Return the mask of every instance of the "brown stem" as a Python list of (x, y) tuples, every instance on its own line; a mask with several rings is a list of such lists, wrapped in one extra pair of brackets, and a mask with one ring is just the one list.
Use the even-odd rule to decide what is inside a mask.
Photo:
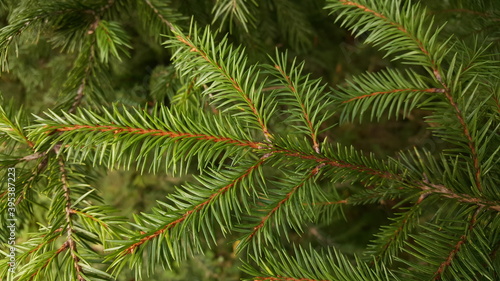
[[(73, 260), (73, 264), (76, 271), (78, 281), (85, 281), (85, 279), (82, 275), (82, 268), (79, 264), (80, 259), (77, 255), (78, 253), (76, 244), (73, 238), (73, 222), (71, 216), (73, 212), (71, 206), (72, 205), (70, 195), (71, 191), (70, 190), (65, 167), (65, 164), (61, 156), (59, 159), (59, 167), (61, 174), (62, 190), (63, 188), (66, 203), (65, 208), (65, 214), (67, 225), (67, 237), (66, 242), (71, 254)], [(58, 153), (58, 149), (54, 152)]]

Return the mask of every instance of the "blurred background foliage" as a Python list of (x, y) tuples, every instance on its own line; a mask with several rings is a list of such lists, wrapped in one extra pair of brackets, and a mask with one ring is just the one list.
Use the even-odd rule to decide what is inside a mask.
[[(235, 44), (243, 44), (251, 61), (269, 61), (268, 54), (274, 54), (276, 49), (289, 52), (289, 56), (305, 61), (305, 70), (334, 88), (345, 85), (345, 81), (354, 75), (367, 71), (372, 72), (389, 67), (398, 68), (397, 63), (384, 58), (382, 54), (371, 46), (363, 44), (363, 36), (357, 38), (334, 22), (334, 18), (323, 9), (324, 0), (292, 0), (250, 1), (249, 22), (243, 23), (236, 18), (228, 19), (220, 16), (219, 1), (191, 0), (175, 0), (170, 6), (184, 16), (183, 24), (188, 25), (191, 17), (201, 25), (212, 25), (220, 29), (221, 34), (229, 33), (230, 40)], [(53, 34), (48, 30), (37, 38), (31, 38), (29, 33), (25, 34), (16, 48), (11, 48), (10, 61), (10, 70), (0, 75), (0, 90), (6, 101), (13, 100), (16, 105), (35, 115), (55, 107), (69, 72), (76, 58), (76, 52), (61, 52), (61, 48), (54, 48), (51, 42)], [(132, 12), (121, 17), (121, 24), (129, 35), (131, 46), (128, 56), (121, 60), (111, 57), (109, 71), (109, 101), (121, 103), (132, 106), (159, 103), (169, 104), (170, 92), (176, 90), (175, 85), (166, 85), (164, 77), (175, 74), (170, 65), (171, 52), (160, 45), (165, 37), (149, 35), (139, 23), (138, 15)], [(401, 120), (383, 120), (379, 122), (347, 123), (327, 131), (321, 136), (379, 155), (393, 155), (399, 150), (415, 146), (439, 151), (443, 144), (436, 139), (432, 139), (422, 118), (427, 113), (416, 109), (408, 118)], [(100, 191), (104, 201), (120, 210), (122, 215), (132, 219), (133, 214), (150, 211), (158, 199), (162, 199), (173, 191), (173, 187), (189, 180), (189, 176), (178, 178), (163, 174), (142, 174), (136, 171), (98, 171), (95, 185)], [(322, 226), (312, 226), (300, 237), (291, 233), (290, 238), (327, 246), (334, 246), (345, 253), (356, 253), (363, 250), (382, 224), (388, 224), (387, 217), (395, 211), (391, 207), (397, 202), (379, 202), (376, 207), (344, 208), (344, 217)], [(242, 277), (238, 267), (241, 263), (233, 250), (237, 242), (233, 237), (227, 237), (226, 241), (221, 241), (204, 256), (195, 256), (170, 271), (159, 268), (155, 276), (150, 276), (147, 280), (237, 280)], [(500, 34), (497, 26), (485, 25), (484, 17), (500, 17), (490, 10), (492, 1), (439, 1), (423, 0), (424, 4), (440, 23), (448, 20), (447, 31), (463, 37), (485, 34)], [(0, 27), (7, 25), (9, 15), (16, 1), (2, 0), (0, 6)], [(135, 281), (132, 272), (123, 272), (120, 281)], [(37, 225), (25, 225), (21, 233), (35, 231)], [(491, 40), (499, 40), (498, 35)]]

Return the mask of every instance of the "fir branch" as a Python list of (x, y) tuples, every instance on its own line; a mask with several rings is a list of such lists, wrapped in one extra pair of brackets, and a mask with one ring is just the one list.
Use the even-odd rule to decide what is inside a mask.
[(53, 260), (53, 259), (57, 258), (57, 256), (68, 248), (68, 241), (66, 241), (46, 260), (44, 264), (33, 273), (30, 277), (30, 281), (37, 277), (38, 274), (49, 265)]
[[(269, 101), (266, 105), (261, 93), (262, 85), (257, 86), (259, 72), (253, 73), (256, 67), (251, 67), (244, 72), (237, 71), (236, 67), (246, 69), (246, 57), (239, 50), (227, 45), (227, 38), (220, 43), (218, 47), (214, 46), (214, 39), (209, 32), (209, 28), (205, 29), (204, 35), (199, 37), (197, 29), (195, 25), (189, 33), (195, 35), (191, 37), (185, 35), (178, 30), (174, 31), (175, 38), (168, 43), (179, 48), (173, 56), (178, 68), (180, 68), (179, 62), (188, 63), (190, 59), (190, 69), (182, 65), (182, 70), (186, 75), (193, 71), (204, 78), (197, 81), (197, 84), (213, 84), (208, 88), (213, 92), (222, 91), (213, 97), (222, 100), (230, 100), (233, 98), (229, 94), (236, 93), (240, 101), (244, 111), (250, 114), (254, 118), (269, 144), (273, 137), (270, 133), (266, 124), (266, 119), (258, 105), (272, 108), (273, 102)], [(201, 62), (211, 68), (204, 67), (197, 71), (197, 62)], [(228, 96), (222, 96), (225, 92)], [(228, 61), (221, 61), (226, 58)], [(234, 53), (234, 56), (228, 56)]]
[[(319, 79), (310, 79), (309, 75), (302, 74), (305, 63), (296, 64), (295, 58), (289, 67), (287, 65), (287, 53), (281, 55), (277, 53), (277, 59), (273, 61), (274, 67), (269, 69), (276, 77), (276, 81), (271, 81), (266, 89), (275, 89), (277, 94), (282, 95), (283, 103), (290, 106), (291, 121), (302, 123), (304, 125), (298, 125), (292, 124), (298, 131), (309, 135), (313, 143), (313, 148), (316, 153), (320, 153), (320, 149), (318, 137), (321, 125), (333, 114), (327, 110), (331, 105), (331, 101), (327, 98), (329, 93), (324, 91), (325, 87)], [(282, 91), (280, 86), (285, 87)]]
[[(26, 255), (26, 258), (28, 258), (30, 254), (36, 253), (38, 251), (45, 246), (50, 244), (60, 237), (60, 235), (58, 235), (53, 237), (48, 240), (45, 240), (29, 251), (28, 250), (28, 255)], [(63, 232), (63, 228), (59, 228), (52, 232), (54, 233), (51, 234)], [(42, 235), (42, 237), (45, 237), (47, 235)]]
[[(416, 32), (407, 28), (404, 23), (395, 19), (394, 16), (400, 17), (397, 12), (403, 13), (407, 16), (411, 16), (412, 11), (410, 11), (411, 8), (405, 11), (403, 7), (399, 10), (399, 3), (394, 5), (390, 5), (386, 3), (378, 3), (382, 6), (377, 6), (375, 2), (361, 1), (338, 0), (343, 6), (354, 7), (379, 19), (379, 22), (392, 26), (398, 30), (412, 42), (419, 49), (426, 59), (437, 80), (440, 81), (442, 76), (437, 65), (439, 62), (434, 59), (437, 54), (429, 48), (429, 42), (434, 42), (433, 38), (428, 42), (423, 41), (430, 38), (428, 37), (430, 30), (427, 30), (423, 38), (415, 36)], [(389, 15), (385, 15), (377, 9), (389, 5), (391, 14)], [(409, 20), (419, 20), (423, 22), (424, 18), (418, 19), (416, 14), (415, 18)], [(416, 4), (415, 6), (415, 11), (419, 8)], [(415, 23), (412, 27), (417, 28)], [(367, 4), (360, 4), (365, 2)], [(418, 28), (422, 28), (420, 25)], [(385, 43), (389, 45), (389, 42)]]
[(315, 153), (320, 153), (320, 151), (319, 144), (317, 139), (317, 135), (313, 127), (313, 125), (309, 116), (310, 115), (309, 110), (307, 110), (304, 103), (301, 99), (296, 89), (297, 85), (296, 85), (291, 81), (289, 76), (283, 71), (280, 66), (276, 65), (275, 67), (280, 73), (288, 84), (287, 86), (290, 91), (295, 95), (298, 101), (301, 110), (305, 120), (305, 122), (308, 128), (311, 138), (313, 142), (313, 149), (317, 152)]
[[(82, 268), (79, 264), (80, 258), (78, 257), (78, 253), (76, 245), (73, 236), (74, 229), (73, 228), (73, 221), (71, 217), (72, 211), (72, 204), (70, 194), (70, 190), (68, 181), (66, 173), (66, 169), (65, 164), (61, 156), (58, 161), (61, 175), (62, 188), (64, 192), (64, 195), (66, 203), (64, 211), (65, 211), (65, 217), (67, 225), (66, 227), (67, 237), (65, 242), (66, 246), (70, 251), (71, 258), (73, 259), (73, 263), (76, 273), (76, 278), (80, 281), (85, 281), (85, 279), (82, 275)], [(58, 151), (55, 152), (58, 154)]]
[(468, 223), (468, 226), (465, 234), (463, 234), (450, 252), (445, 261), (440, 264), (438, 269), (434, 273), (432, 280), (441, 280), (442, 275), (445, 270), (452, 262), (457, 253), (459, 252), (463, 244), (470, 240), (470, 236), (475, 225), (476, 227), (477, 217), (483, 208), (484, 207), (480, 206), (476, 210)]
[(350, 281), (371, 281), (394, 280), (400, 280), (388, 271), (384, 266), (378, 266), (374, 268), (370, 268), (356, 256), (356, 264), (340, 253), (335, 249), (329, 248), (325, 251), (316, 251), (310, 245), (309, 249), (294, 246), (293, 253), (288, 253), (283, 250), (274, 252), (265, 251), (265, 259), (257, 260), (258, 270), (248, 264), (244, 265), (243, 270), (249, 273), (253, 276), (251, 280), (255, 280), (256, 276), (259, 280), (300, 281), (307, 280), (322, 281), (327, 280)]
[[(7, 56), (10, 45), (23, 33), (31, 27), (35, 32), (31, 37), (38, 38), (39, 34), (44, 28), (34, 29), (39, 25), (43, 25), (43, 27), (53, 29), (58, 27), (66, 21), (72, 21), (73, 25), (71, 28), (76, 32), (82, 33), (82, 27), (93, 19), (94, 24), (90, 24), (90, 31), (99, 17), (99, 14), (110, 8), (115, 1), (113, 0), (103, 6), (97, 7), (92, 7), (79, 2), (73, 3), (58, 1), (56, 2), (44, 3), (35, 9), (31, 7), (21, 10), (21, 13), (16, 14), (12, 23), (0, 29), (0, 57), (2, 70), (7, 70)], [(63, 50), (68, 49), (74, 49), (81, 46), (78, 43), (82, 36), (77, 36), (73, 33), (69, 38), (64, 36), (68, 35), (67, 31), (63, 29), (56, 33), (53, 41), (55, 46), (61, 46)], [(64, 42), (58, 37), (62, 37), (67, 40)], [(77, 21), (74, 17), (78, 17)]]
[[(455, 100), (448, 84), (454, 80), (451, 75), (455, 62), (454, 58), (446, 76), (443, 70), (438, 67), (447, 51), (443, 49), (444, 44), (440, 47), (436, 45), (436, 37), (438, 32), (431, 38), (429, 34), (433, 21), (429, 24), (429, 28), (426, 29), (422, 26), (425, 19), (425, 14), (420, 11), (420, 7), (416, 5), (410, 8), (405, 4), (402, 9), (399, 7), (400, 1), (397, 1), (388, 7), (376, 3), (363, 0), (354, 1), (342, 0), (338, 0), (340, 3), (333, 3), (328, 7), (335, 10), (356, 9), (360, 10), (351, 14), (344, 14), (346, 18), (345, 24), (350, 25), (352, 29), (358, 32), (369, 30), (373, 32), (366, 41), (372, 41), (376, 44), (382, 44), (382, 49), (388, 50), (388, 54), (397, 50), (408, 49), (405, 45), (393, 44), (381, 35), (384, 34), (389, 36), (391, 28), (397, 30), (420, 50), (420, 56), (424, 57), (427, 63), (418, 62), (419, 55), (413, 54), (409, 51), (405, 57), (419, 64), (430, 67), (430, 71), (434, 76), (435, 80), (439, 82), (442, 86), (443, 90), (439, 90), (440, 93), (444, 93), (444, 97), (455, 112), (456, 117), (461, 126), (463, 135), (471, 154), (471, 158), (474, 168), (475, 187), (482, 193), (480, 161), (475, 142), (471, 135), (470, 129), (459, 106)], [(373, 25), (367, 25), (366, 15), (370, 15), (386, 27), (376, 27)], [(357, 18), (362, 18), (363, 20), (359, 22), (353, 20)], [(417, 13), (421, 13), (420, 17), (416, 16)], [(400, 21), (395, 20), (396, 16)]]
[(378, 121), (384, 114), (393, 115), (398, 119), (401, 114), (401, 110), (404, 118), (410, 115), (410, 112), (416, 107), (423, 107), (426, 103), (424, 99), (426, 95), (431, 97), (436, 96), (436, 93), (444, 93), (446, 90), (439, 88), (429, 88), (423, 77), (412, 70), (407, 70), (403, 73), (397, 70), (390, 69), (386, 69), (373, 73), (368, 72), (353, 78), (352, 81), (348, 81), (349, 87), (341, 88), (342, 91), (337, 93), (335, 98), (339, 101), (343, 108), (342, 113), (341, 120), (346, 121), (352, 121), (356, 118), (363, 120), (364, 115), (371, 110), (370, 119), (373, 120), (376, 116)]
[(31, 176), (30, 176), (26, 182), (26, 184), (23, 189), (22, 192), (19, 197), (16, 201), (16, 205), (19, 205), (26, 197), (28, 192), (32, 187), (35, 182), (35, 178), (36, 180), (45, 170), (48, 166), (49, 160), (49, 156), (47, 153), (43, 153), (44, 155), (40, 158), (39, 163), (33, 171)]
[[(297, 185), (293, 186), (289, 192), (285, 194), (285, 196), (273, 207), (261, 217), (260, 221), (257, 225), (253, 227), (252, 231), (246, 236), (246, 242), (250, 241), (257, 234), (262, 231), (262, 229), (275, 214), (275, 213), (279, 212), (282, 205), (286, 204), (295, 193), (301, 188), (313, 177), (317, 175), (320, 170), (325, 164), (321, 164), (316, 167), (300, 181)], [(291, 220), (287, 223), (291, 224)]]
[(289, 157), (297, 158), (314, 161), (320, 164), (331, 166), (337, 168), (350, 170), (364, 173), (368, 175), (373, 175), (382, 178), (390, 179), (395, 180), (401, 180), (400, 176), (390, 173), (392, 172), (378, 170), (373, 168), (340, 160), (333, 159), (317, 155), (306, 153), (302, 151), (293, 150), (287, 149), (280, 149), (280, 147), (275, 146), (274, 150), (270, 152), (275, 153), (282, 154)]
[(462, 128), (463, 134), (465, 136), (471, 155), (471, 159), (473, 163), (474, 171), (475, 185), (477, 189), (481, 192), (483, 191), (481, 180), (482, 175), (481, 170), (479, 158), (477, 152), (476, 145), (474, 141), (471, 136), (470, 130), (468, 125), (465, 121), (464, 116), (451, 94), (447, 86), (443, 82), (443, 86), (446, 88), (445, 95), (446, 99), (452, 107), (455, 112), (456, 117), (458, 120)]
[(376, 261), (392, 261), (393, 258), (398, 256), (398, 252), (403, 248), (405, 242), (408, 238), (408, 234), (413, 230), (414, 230), (418, 222), (423, 207), (421, 205), (422, 201), (418, 200), (412, 207), (404, 209), (404, 212), (398, 213), (396, 217), (390, 219), (394, 222), (387, 226), (383, 226), (380, 232), (376, 234), (376, 238), (369, 247), (371, 253), (375, 258)]
[[(17, 247), (19, 266), (15, 278), (22, 280), (113, 280), (128, 263), (140, 280), (144, 263), (148, 274), (155, 274), (159, 267), (172, 267), (228, 237), (236, 239), (231, 255), (240, 250), (248, 280), (298, 281), (437, 280), (498, 280), (499, 216), (499, 101), (496, 33), (488, 38), (450, 37), (443, 32), (459, 33), (464, 24), (436, 25), (452, 12), (475, 15), (467, 29), (470, 35), (495, 25), (498, 5), (494, 0), (474, 3), (460, 0), (428, 4), (442, 11), (434, 17), (420, 4), (404, 0), (327, 0), (327, 9), (338, 14), (337, 20), (393, 58), (411, 66), (405, 71), (386, 69), (357, 76), (329, 92), (327, 83), (311, 79), (303, 65), (280, 53), (267, 64), (248, 61), (265, 61), (265, 45), (286, 48), (280, 40), (287, 39), (293, 53), (311, 45), (312, 28), (322, 33), (326, 23), (315, 18), (322, 13), (310, 11), (319, 1), (268, 1), (254, 14), (254, 0), (219, 0), (214, 7), (202, 1), (139, 0), (25, 1), (1, 1), (1, 15), (10, 14), (8, 25), (0, 29), (0, 61), (6, 68), (10, 47), (22, 39), (48, 34), (53, 48), (39, 60), (33, 60), (37, 66), (49, 68), (40, 85), (67, 66), (52, 68), (58, 62), (51, 56), (59, 51), (76, 51), (76, 59), (61, 92), (66, 99), (59, 103), (57, 114), (49, 110), (45, 117), (35, 117), (37, 124), (32, 126), (28, 117), (12, 114), (17, 108), (0, 111), (0, 175), (15, 168), (19, 188), (13, 196), (11, 185), (1, 184), (2, 212), (14, 204), (23, 212), (43, 210), (50, 224), (25, 240), (37, 216), (24, 216)], [(89, 205), (101, 199), (88, 183), (95, 180), (87, 176), (95, 166), (131, 168), (132, 163), (138, 170), (199, 171), (195, 183), (187, 182), (158, 203), (150, 212), (134, 216), (134, 223), (127, 223), (110, 215), (111, 207)], [(340, 107), (340, 123), (371, 115), (371, 120), (391, 115), (413, 120), (412, 109), (422, 108), (433, 137), (417, 143), (427, 147), (426, 141), (436, 141), (423, 155), (406, 150), (396, 156), (377, 157), (350, 146), (341, 145), (342, 137), (332, 143), (325, 139), (344, 129), (329, 131), (338, 116), (332, 116), (333, 105)], [(162, 34), (171, 33), (166, 46), (174, 52), (171, 64), (158, 66), (161, 77), (139, 89), (120, 84), (127, 69), (147, 62), (142, 58), (107, 69), (111, 57), (121, 55), (129, 34), (137, 35), (136, 18), (157, 41)], [(359, 204), (365, 212), (380, 202), (391, 217), (365, 251), (373, 261), (363, 261), (350, 253), (361, 251), (356, 245), (340, 242), (337, 249), (318, 250), (293, 245), (316, 239), (315, 247), (337, 240), (316, 235), (317, 224), (334, 223), (342, 217), (349, 219), (357, 215)], [(234, 34), (224, 37), (208, 28), (201, 30), (192, 25), (189, 33), (182, 33), (177, 21), (181, 19), (176, 7), (194, 15), (192, 22), (210, 22), (210, 9), (217, 19), (233, 17), (242, 31), (254, 18), (261, 34)], [(326, 67), (314, 62), (309, 69), (330, 79), (326, 54), (314, 55), (333, 42), (322, 35), (318, 47), (305, 57), (323, 62)], [(148, 101), (148, 107), (140, 110), (128, 105), (109, 109), (100, 104), (139, 91), (130, 103)], [(19, 77), (28, 77), (21, 58), (11, 70)], [(112, 276), (89, 264), (111, 261)], [(4, 257), (0, 265), (0, 279), (12, 277)], [(247, 38), (248, 54), (230, 43)], [(152, 42), (139, 33), (134, 43), (150, 47)], [(362, 220), (347, 225), (352, 232), (369, 218), (363, 214)], [(289, 233), (302, 234), (306, 222), (316, 223), (302, 238)], [(163, 64), (164, 53), (156, 49), (161, 59), (152, 58), (151, 64)], [(59, 79), (48, 82), (54, 90)], [(1, 240), (10, 235), (0, 229)], [(102, 247), (110, 254), (106, 258), (101, 255)], [(151, 106), (163, 100), (165, 106)], [(399, 136), (407, 136), (408, 126)], [(127, 83), (138, 84), (127, 76)], [(290, 242), (281, 246), (280, 239)]]
[(233, 139), (225, 137), (202, 134), (188, 133), (169, 131), (150, 129), (128, 127), (124, 127), (100, 125), (72, 125), (74, 126), (67, 127), (53, 126), (55, 127), (48, 126), (43, 129), (50, 131), (55, 131), (62, 132), (79, 130), (99, 132), (110, 132), (115, 135), (124, 134), (122, 133), (142, 135), (164, 136), (181, 140), (184, 139), (194, 139), (217, 142), (222, 142), (232, 144), (236, 146), (245, 146), (256, 149), (261, 147), (261, 143), (254, 142), (250, 141)]
[[(197, 117), (192, 119), (183, 118), (188, 112), (172, 111), (165, 107), (157, 108), (151, 114), (145, 110), (141, 111), (134, 109), (130, 112), (124, 107), (122, 113), (116, 106), (112, 112), (105, 111), (104, 116), (91, 111), (82, 111), (77, 115), (65, 114), (64, 118), (53, 113), (46, 114), (53, 120), (40, 120), (42, 124), (31, 133), (38, 138), (38, 148), (44, 146), (48, 149), (56, 144), (61, 145), (62, 151), (69, 151), (77, 161), (84, 161), (92, 152), (94, 164), (105, 164), (111, 167), (118, 167), (124, 163), (129, 167), (134, 163), (143, 170), (152, 151), (156, 156), (169, 154), (167, 167), (175, 166), (181, 158), (190, 161), (192, 156), (198, 155), (200, 169), (216, 160), (221, 160), (217, 157), (224, 153), (223, 158), (243, 152), (240, 148), (255, 149), (261, 149), (267, 145), (251, 140), (238, 124), (220, 116), (206, 115), (191, 115)], [(154, 158), (154, 165), (148, 164), (155, 172), (160, 166), (162, 158)], [(210, 153), (205, 153), (205, 147), (215, 145)], [(150, 145), (151, 142), (162, 143), (162, 146)], [(226, 131), (225, 127), (229, 125), (232, 129)], [(52, 137), (46, 139), (47, 134)]]
[(479, 206), (478, 207), (490, 209), (495, 211), (500, 212), (500, 202), (493, 201), (489, 201), (484, 199), (473, 197), (468, 194), (463, 194), (455, 193), (450, 189), (443, 185), (427, 183), (426, 182), (422, 182), (415, 185), (427, 193), (431, 193), (438, 194), (443, 197), (456, 200), (460, 202), (475, 205)]
[(265, 161), (265, 158), (261, 158), (257, 163), (246, 170), (244, 174), (239, 177), (229, 184), (223, 187), (213, 194), (205, 201), (202, 202), (186, 212), (179, 218), (169, 223), (152, 234), (144, 237), (138, 242), (135, 243), (123, 250), (120, 255), (133, 253), (135, 249), (151, 239), (155, 238), (186, 220), (189, 216), (195, 213), (199, 212), (204, 208), (210, 204), (218, 197), (225, 193), (231, 188), (241, 181), (247, 177)]
[[(194, 248), (198, 248), (202, 235), (208, 240), (210, 236), (215, 240), (213, 227), (206, 225), (207, 221), (202, 218), (212, 212), (219, 211), (216, 215), (219, 224), (223, 231), (231, 224), (230, 217), (240, 215), (227, 213), (242, 211), (240, 204), (249, 205), (227, 197), (234, 196), (237, 188), (241, 194), (246, 194), (248, 188), (255, 188), (251, 183), (251, 178), (260, 168), (269, 157), (265, 156), (242, 169), (238, 169), (229, 177), (216, 173), (214, 177), (216, 187), (207, 189), (207, 182), (210, 178), (198, 179), (202, 185), (196, 189), (192, 186), (184, 191), (180, 190), (170, 198), (176, 205), (169, 206), (163, 203), (168, 208), (168, 212), (156, 210), (159, 217), (148, 223), (148, 218), (155, 218), (150, 216), (145, 216), (140, 223), (148, 226), (140, 227), (141, 231), (139, 236), (135, 235), (126, 240), (116, 253), (110, 258), (114, 258), (112, 266), (117, 270), (123, 266), (123, 262), (128, 259), (131, 265), (142, 266), (134, 261), (136, 255), (142, 253), (146, 247), (159, 255), (155, 259), (161, 259), (170, 267), (170, 256), (174, 261), (181, 257), (185, 257), (185, 253), (189, 251), (180, 239), (188, 235), (187, 229), (203, 229), (200, 236), (198, 232), (190, 243)], [(166, 239), (165, 249), (158, 251), (149, 247), (154, 247), (153, 240), (163, 243)], [(151, 264), (152, 269), (155, 264)]]
[(139, 19), (142, 23), (142, 27), (159, 42), (163, 41), (162, 35), (175, 31), (175, 24), (182, 21), (186, 18), (171, 6), (173, 6), (170, 0), (140, 0), (136, 2), (135, 6), (131, 6), (137, 10), (129, 11), (132, 13), (137, 13)]
[[(24, 128), (19, 124), (19, 120), (21, 119), (24, 114), (24, 109), (17, 110), (17, 114), (13, 109), (14, 108), (12, 99), (7, 106), (0, 105), (0, 133), (5, 134), (17, 142), (22, 142), (29, 146), (29, 147), (33, 147), (34, 144), (30, 141), (26, 135)], [(0, 100), (3, 104), (3, 97), (4, 96), (0, 95)]]
[(492, 261), (486, 254), (491, 250), (492, 242), (497, 239), (491, 236), (497, 228), (493, 218), (497, 217), (496, 213), (491, 212), (480, 206), (461, 205), (450, 202), (445, 202), (429, 222), (420, 225), (420, 231), (411, 235), (413, 241), (407, 241), (407, 246), (404, 250), (412, 256), (418, 259), (421, 265), (417, 265), (411, 259), (399, 260), (411, 266), (403, 270), (409, 279), (441, 280), (453, 280), (457, 278), (468, 280), (476, 280), (481, 279), (494, 280), (494, 275), (498, 273)]
[(161, 21), (163, 23), (167, 26), (168, 26), (169, 29), (173, 31), (174, 29), (174, 27), (172, 23), (166, 19), (152, 3), (148, 0), (143, 0), (147, 5), (148, 6), (152, 9), (153, 12)]
[(78, 214), (86, 217), (96, 222), (100, 225), (105, 228), (109, 228), (109, 225), (105, 222), (85, 212), (80, 211), (75, 209), (71, 209), (70, 212), (73, 214)]

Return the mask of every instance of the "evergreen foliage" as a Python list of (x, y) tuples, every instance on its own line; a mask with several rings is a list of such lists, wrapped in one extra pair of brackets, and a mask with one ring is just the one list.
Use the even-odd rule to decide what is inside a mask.
[[(122, 280), (130, 269), (138, 280), (151, 280), (161, 271), (176, 271), (183, 262), (227, 243), (242, 262), (240, 279), (255, 280), (496, 280), (500, 279), (500, 74), (498, 29), (491, 29), (500, 20), (500, 1), (327, 0), (323, 1), (245, 0), (189, 1), (173, 0), (56, 0), (1, 0), (0, 13), (6, 19), (0, 31), (0, 57), (4, 82), (11, 78), (23, 84), (26, 97), (2, 98), (0, 113), (0, 144), (1, 280)], [(102, 174), (116, 169), (191, 178), (157, 200), (157, 205), (125, 218), (103, 197)], [(432, 146), (416, 145), (391, 153), (371, 152), (341, 140), (343, 125), (413, 119), (424, 119)], [(347, 38), (361, 38), (382, 53), (388, 67), (336, 77), (327, 53)], [(356, 211), (365, 219), (385, 205), (388, 219), (373, 221), (379, 231), (359, 250), (354, 235), (346, 246), (340, 243), (345, 224), (356, 226)], [(130, 83), (134, 67), (150, 51), (157, 60), (140, 89)], [(13, 232), (15, 236), (15, 271), (9, 264)], [(306, 238), (311, 233), (317, 233), (319, 228), (329, 230), (315, 235), (316, 241)], [(322, 38), (339, 31), (344, 37)], [(17, 218), (15, 232), (6, 227)], [(42, 60), (48, 71), (39, 69)], [(37, 96), (41, 104), (32, 105)]]

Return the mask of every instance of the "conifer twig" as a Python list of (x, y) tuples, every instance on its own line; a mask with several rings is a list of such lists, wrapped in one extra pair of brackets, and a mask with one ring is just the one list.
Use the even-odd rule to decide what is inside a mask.
[[(79, 264), (80, 258), (79, 260), (76, 244), (73, 237), (73, 221), (71, 217), (72, 213), (70, 193), (69, 183), (67, 177), (66, 171), (65, 164), (62, 158), (60, 156), (58, 161), (61, 174), (61, 178), (62, 186), (66, 203), (65, 208), (65, 215), (67, 226), (66, 233), (67, 231), (67, 236), (65, 244), (67, 244), (67, 248), (70, 250), (71, 256), (76, 273), (78, 281), (85, 281), (85, 279), (82, 275), (82, 268)], [(58, 150), (55, 150), (56, 154), (58, 154)]]
[(445, 269), (450, 266), (454, 258), (461, 248), (470, 238), (473, 229), (476, 225), (477, 217), (483, 208), (483, 206), (479, 206), (474, 213), (468, 223), (468, 226), (465, 234), (463, 234), (450, 252), (445, 261), (442, 262), (434, 274), (432, 280), (441, 280), (441, 277)]
[(172, 32), (175, 29), (172, 23), (165, 18), (158, 10), (149, 0), (143, 0), (153, 11), (164, 24), (168, 26), (168, 27)]
[(309, 131), (310, 136), (313, 142), (313, 149), (314, 149), (316, 153), (320, 153), (320, 149), (316, 133), (314, 129), (313, 125), (309, 116), (308, 110), (306, 108), (304, 102), (300, 97), (300, 93), (297, 92), (297, 86), (294, 82), (290, 80), (290, 78), (280, 66), (276, 65), (275, 66), (275, 67), (279, 72), (285, 80), (287, 84), (287, 88), (293, 93), (296, 98), (301, 110), (305, 120), (306, 125)]
[(480, 207), (483, 207), (500, 212), (500, 202), (495, 202), (473, 197), (467, 194), (461, 194), (455, 193), (451, 190), (443, 185), (427, 183), (423, 182), (418, 185), (418, 187), (428, 193), (432, 193), (439, 194), (444, 197), (457, 200), (457, 201), (470, 204), (476, 205)]
[(153, 233), (150, 234), (144, 233), (142, 238), (137, 242), (130, 245), (120, 252), (119, 256), (123, 256), (129, 254), (133, 254), (136, 249), (145, 243), (162, 235), (169, 230), (181, 224), (192, 215), (201, 211), (208, 206), (218, 197), (223, 194), (227, 192), (237, 184), (247, 177), (256, 169), (262, 165), (267, 158), (268, 157), (262, 157), (255, 164), (250, 167), (242, 174), (237, 178), (227, 185), (219, 189), (208, 198), (204, 201), (199, 203), (189, 210), (188, 210), (177, 219), (159, 228)]
[(222, 75), (232, 86), (238, 93), (241, 97), (247, 104), (251, 112), (255, 117), (262, 130), (262, 131), (267, 142), (272, 143), (271, 139), (273, 138), (264, 122), (264, 118), (258, 111), (254, 101), (250, 97), (248, 93), (244, 92), (241, 84), (232, 77), (225, 67), (221, 66), (218, 62), (213, 60), (206, 52), (200, 49), (192, 43), (189, 39), (184, 37), (178, 34), (175, 38), (180, 42), (186, 45), (190, 50), (190, 51), (198, 54), (207, 62), (216, 68)]

